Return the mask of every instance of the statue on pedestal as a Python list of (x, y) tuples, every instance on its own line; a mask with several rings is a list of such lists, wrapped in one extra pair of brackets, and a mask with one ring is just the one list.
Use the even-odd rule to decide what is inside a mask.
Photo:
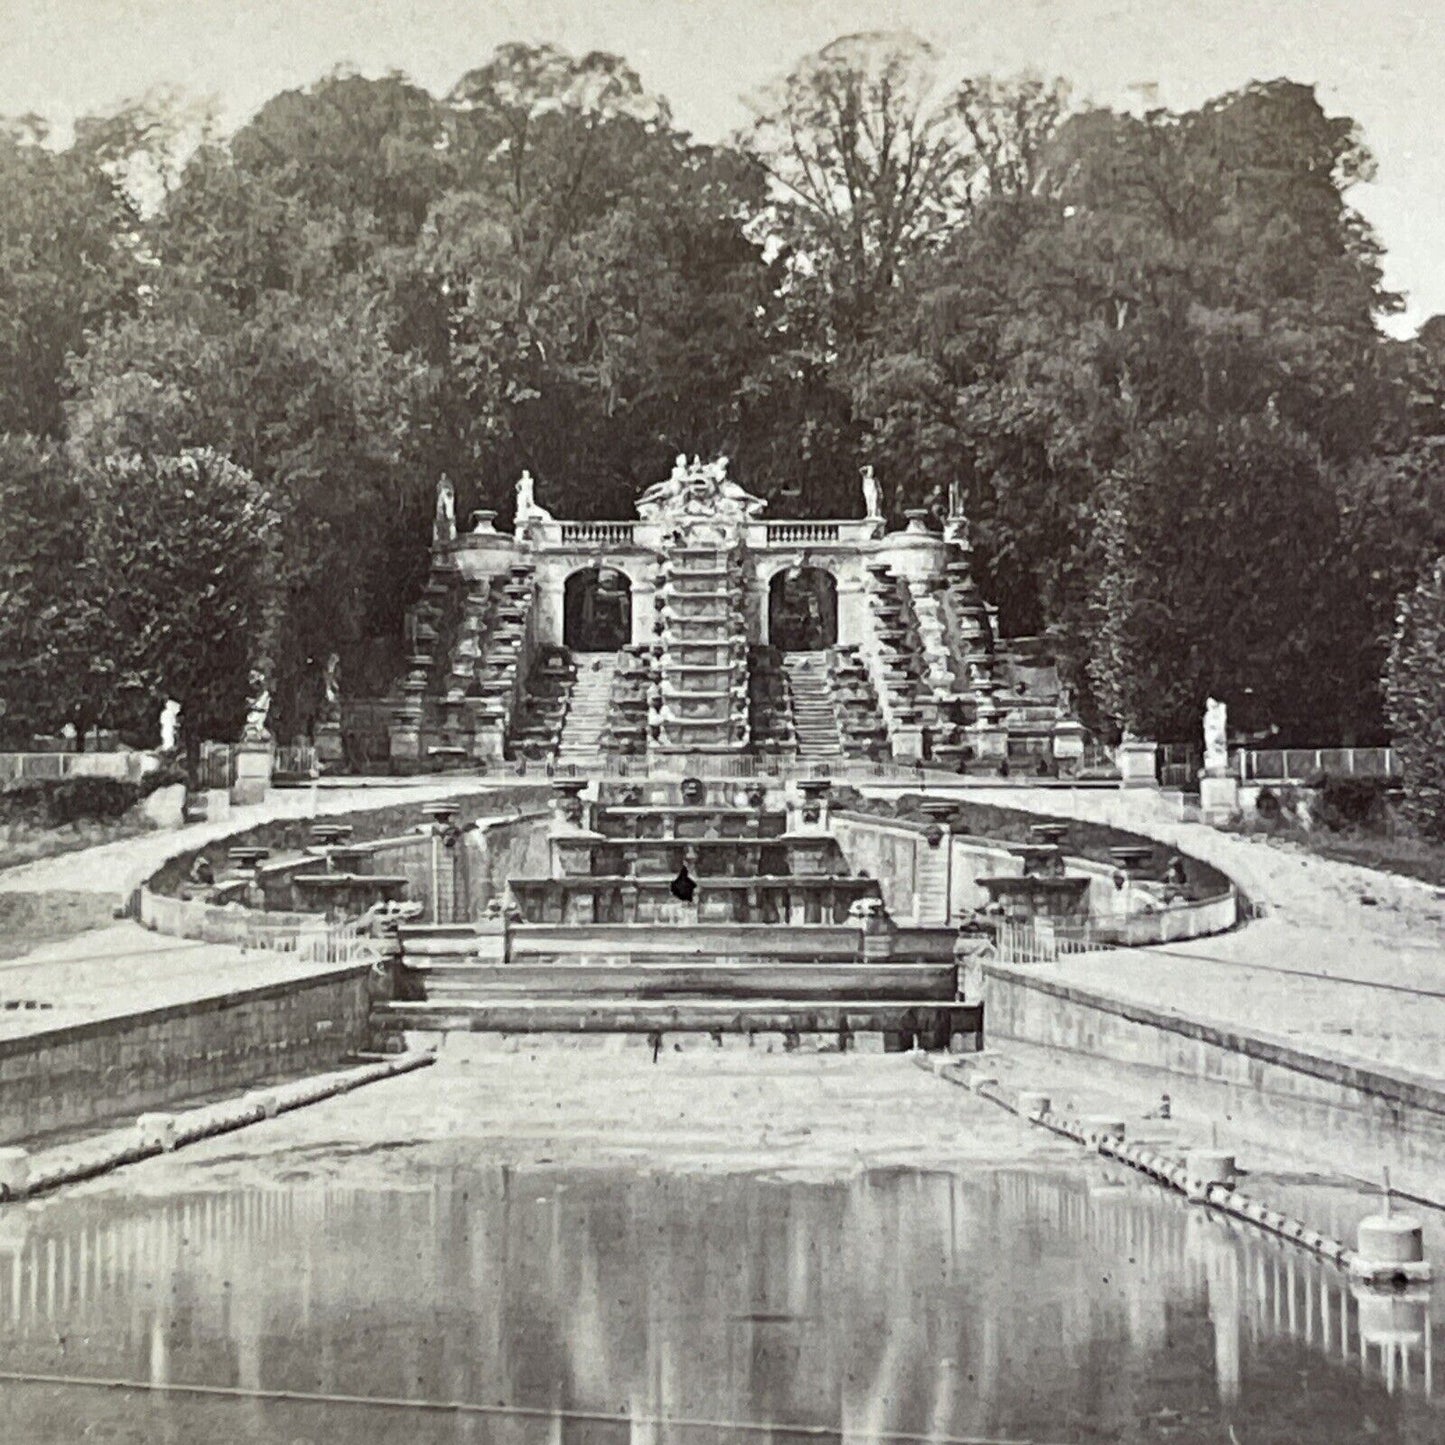
[(438, 481), (434, 518), (434, 530), (433, 545), (439, 545), (454, 542), (457, 536), (457, 528), (455, 506), (455, 487), (449, 478), (444, 473)]
[(339, 677), (340, 657), (333, 651), (327, 658), (323, 672), (324, 718), (329, 721), (339, 719), (340, 709), (340, 696)]
[(1204, 766), (1206, 774), (1210, 776), (1224, 776), (1228, 771), (1227, 723), (1227, 707), (1225, 703), (1211, 697), (1206, 700), (1203, 720)]
[(267, 725), (271, 701), (270, 689), (261, 683), (259, 690), (248, 704), (247, 715), (243, 730), (242, 741), (248, 743), (266, 743), (272, 740)]
[(169, 698), (162, 707), (159, 720), (160, 740), (160, 751), (167, 753), (175, 752), (178, 746), (179, 722), (181, 711), (180, 702)]
[(529, 471), (524, 470), (517, 481), (514, 515), (514, 533), (523, 529), (530, 523), (543, 523), (555, 520), (550, 512), (543, 508), (536, 502), (535, 491), (535, 482)]
[(875, 475), (873, 466), (869, 464), (861, 468), (860, 474), (865, 508), (865, 517), (869, 520), (877, 520), (882, 518), (880, 487)]

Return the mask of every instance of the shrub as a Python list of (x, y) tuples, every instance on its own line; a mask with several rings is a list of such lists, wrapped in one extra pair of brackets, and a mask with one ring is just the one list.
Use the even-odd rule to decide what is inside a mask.
[(29, 782), (0, 791), (0, 819), (8, 823), (21, 822), (40, 827), (60, 827), (85, 822), (111, 821), (118, 819), (151, 793), (162, 787), (184, 781), (184, 775), (173, 769), (163, 768), (150, 772), (138, 782), (108, 778), (79, 776)]
[(1426, 570), (1415, 589), (1401, 599), (1384, 683), (1394, 744), (1403, 768), (1404, 795), (1402, 809), (1406, 818), (1426, 839), (1445, 840), (1445, 558), (1440, 558)]
[(1318, 818), (1331, 831), (1359, 829), (1377, 832), (1385, 831), (1388, 819), (1387, 799), (1390, 785), (1387, 779), (1325, 775), (1311, 782), (1319, 789), (1320, 802)]

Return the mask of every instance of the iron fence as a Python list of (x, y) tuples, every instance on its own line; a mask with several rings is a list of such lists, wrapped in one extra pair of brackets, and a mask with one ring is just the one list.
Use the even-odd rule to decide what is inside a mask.
[(1390, 779), (1401, 777), (1401, 767), (1394, 748), (1318, 748), (1269, 750), (1241, 749), (1235, 755), (1235, 767), (1240, 781), (1302, 783), (1321, 776)]

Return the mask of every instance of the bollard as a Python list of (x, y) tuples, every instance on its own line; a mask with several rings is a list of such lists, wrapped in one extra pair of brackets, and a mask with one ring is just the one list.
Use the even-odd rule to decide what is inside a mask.
[(1021, 1091), (1017, 1097), (1017, 1107), (1019, 1114), (1032, 1120), (1051, 1111), (1051, 1099), (1049, 1095), (1035, 1091)]
[(1080, 1121), (1086, 1135), (1102, 1138), (1123, 1139), (1126, 1131), (1124, 1121), (1114, 1116), (1106, 1115), (1087, 1115)]
[(271, 1090), (256, 1090), (245, 1095), (244, 1102), (247, 1106), (260, 1109), (264, 1118), (269, 1119), (275, 1117), (278, 1111), (278, 1098), (275, 1092)]
[(177, 1142), (177, 1128), (174, 1116), (167, 1113), (148, 1113), (140, 1116), (137, 1122), (137, 1131), (140, 1147), (147, 1150), (157, 1148), (163, 1151), (170, 1151), (175, 1149)]
[(24, 1148), (11, 1146), (0, 1148), (0, 1198), (13, 1199), (25, 1195), (29, 1186), (29, 1153)]
[(1431, 1271), (1423, 1251), (1423, 1228), (1420, 1220), (1410, 1215), (1385, 1212), (1361, 1220), (1358, 1227), (1356, 1255), (1351, 1264), (1351, 1275), (1368, 1282), (1389, 1282), (1396, 1281), (1423, 1282), (1430, 1278)]
[(1187, 1197), (1194, 1202), (1201, 1202), (1206, 1199), (1209, 1186), (1219, 1184), (1232, 1189), (1236, 1175), (1236, 1162), (1234, 1154), (1214, 1148), (1200, 1148), (1189, 1151), (1186, 1158), (1185, 1170), (1187, 1182), (1186, 1191)]

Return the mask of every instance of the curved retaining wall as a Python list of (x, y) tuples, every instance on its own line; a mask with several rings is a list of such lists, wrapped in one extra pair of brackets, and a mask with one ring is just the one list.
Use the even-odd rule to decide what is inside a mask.
[[(1023, 861), (995, 840), (952, 834), (935, 849), (927, 843), (928, 825), (904, 819), (884, 819), (841, 809), (831, 814), (833, 830), (851, 867), (862, 868), (880, 882), (886, 904), (895, 917), (916, 917), (921, 923), (952, 924), (988, 903), (989, 895), (978, 882), (981, 877), (1022, 875)], [(1224, 932), (1236, 926), (1241, 916), (1240, 896), (1234, 887), (1207, 899), (1159, 905), (1146, 911), (1129, 911), (1131, 895), (1114, 887), (1115, 866), (1092, 859), (1066, 856), (1067, 873), (1090, 879), (1089, 912), (1121, 943), (1132, 946), (1172, 942)]]

